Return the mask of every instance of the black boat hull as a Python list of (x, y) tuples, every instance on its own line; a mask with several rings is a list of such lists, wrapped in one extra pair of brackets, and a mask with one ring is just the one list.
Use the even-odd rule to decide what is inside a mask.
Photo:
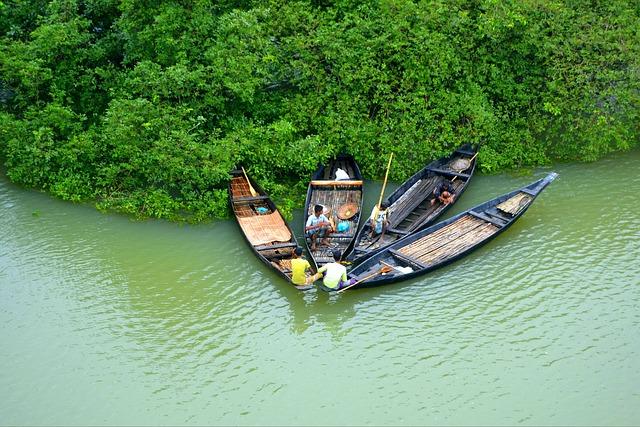
[[(528, 210), (540, 193), (557, 177), (556, 173), (551, 173), (546, 177), (526, 186), (476, 206), (453, 217), (406, 237), (390, 246), (384, 250), (364, 260), (350, 272), (350, 276), (357, 279), (367, 277), (386, 266), (393, 266), (393, 271), (384, 275), (378, 275), (357, 284), (351, 289), (374, 287), (390, 284), (414, 278), (428, 273), (460, 259), (492, 240), (507, 229)], [(427, 250), (421, 249), (425, 254), (432, 254), (444, 247), (447, 243), (433, 243), (438, 241), (439, 235), (445, 241), (447, 228), (459, 227), (463, 220), (467, 223), (474, 221), (483, 221), (487, 224), (480, 225), (474, 230), (486, 229), (487, 235), (455, 253), (445, 256), (442, 260), (428, 265), (421, 259), (406, 255), (407, 250), (413, 246), (427, 245)], [(521, 194), (531, 199), (506, 221), (506, 214), (502, 216), (495, 214), (497, 207), (517, 198)], [(452, 237), (450, 241), (452, 245), (459, 245), (459, 241), (465, 237), (457, 237), (458, 241)], [(410, 272), (400, 273), (398, 268), (417, 268)], [(429, 251), (429, 244), (433, 245), (436, 249)]]
[[(372, 230), (367, 220), (358, 233), (347, 259), (356, 265), (366, 258), (374, 255), (407, 235), (421, 230), (432, 224), (452, 206), (460, 197), (466, 189), (475, 171), (477, 151), (469, 144), (465, 144), (457, 149), (450, 155), (434, 161), (430, 163), (407, 180), (384, 200), (390, 205), (390, 226), (384, 237), (385, 241), (381, 244), (379, 241), (370, 243), (368, 236)], [(430, 201), (433, 197), (432, 193), (436, 183), (449, 180), (456, 189), (454, 202), (446, 205), (439, 203), (431, 206)], [(454, 170), (447, 166), (459, 159), (464, 159), (468, 160), (468, 166), (459, 170)], [(431, 186), (427, 185), (416, 193), (413, 188), (423, 182), (433, 182)], [(407, 204), (404, 199), (409, 200), (408, 204), (413, 207), (409, 209), (402, 209), (401, 204)], [(393, 211), (397, 208), (397, 212)]]

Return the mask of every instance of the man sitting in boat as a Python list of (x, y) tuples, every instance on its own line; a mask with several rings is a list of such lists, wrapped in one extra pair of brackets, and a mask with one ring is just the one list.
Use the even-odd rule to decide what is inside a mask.
[(306, 272), (311, 272), (311, 266), (309, 262), (305, 259), (301, 257), (303, 251), (301, 247), (296, 247), (293, 252), (293, 256), (291, 262), (292, 277), (291, 279), (294, 285), (300, 286), (307, 284), (309, 280), (312, 276)]
[(355, 283), (356, 279), (348, 279), (345, 266), (339, 263), (341, 259), (342, 255), (341, 251), (335, 249), (332, 253), (335, 262), (326, 264), (318, 269), (318, 274), (314, 277), (316, 280), (322, 276), (324, 272), (323, 284), (324, 286), (333, 290), (338, 290), (351, 285), (351, 284)]
[(322, 244), (327, 244), (327, 235), (332, 231), (332, 226), (330, 222), (323, 213), (323, 205), (314, 205), (314, 215), (310, 215), (306, 223), (305, 230), (306, 237), (311, 238), (311, 250), (316, 251), (316, 243), (317, 237), (323, 238)]
[(433, 193), (434, 197), (431, 201), (431, 205), (434, 205), (436, 201), (440, 201), (442, 203), (446, 205), (452, 203), (455, 198), (455, 191), (451, 182), (447, 180), (443, 180), (436, 186)]
[(379, 235), (386, 231), (389, 222), (388, 218), (389, 210), (388, 212), (389, 204), (387, 201), (383, 201), (378, 208), (378, 205), (374, 206), (369, 220), (371, 229), (369, 237), (370, 239), (374, 237), (374, 235)]

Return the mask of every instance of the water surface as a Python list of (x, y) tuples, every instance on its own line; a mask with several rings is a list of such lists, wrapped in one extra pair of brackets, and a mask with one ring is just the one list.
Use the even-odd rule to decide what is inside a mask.
[[(539, 178), (552, 169), (560, 174), (515, 225), (469, 257), (421, 278), (384, 287), (329, 296), (318, 291), (301, 293), (291, 288), (255, 258), (232, 220), (192, 226), (156, 221), (133, 221), (124, 216), (101, 213), (90, 207), (58, 201), (43, 193), (22, 189), (0, 177), (0, 391), (0, 424), (40, 425), (61, 424), (239, 424), (243, 425), (426, 424), (586, 424), (629, 425), (640, 423), (640, 175), (640, 150), (588, 164), (562, 164), (534, 171), (530, 176), (476, 176), (449, 216)], [(377, 200), (380, 183), (366, 183), (366, 210)], [(297, 212), (292, 225), (300, 233), (302, 212)]]

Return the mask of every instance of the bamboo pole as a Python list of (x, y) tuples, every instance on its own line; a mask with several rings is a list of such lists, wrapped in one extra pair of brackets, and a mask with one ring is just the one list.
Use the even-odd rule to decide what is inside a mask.
[(490, 224), (485, 224), (485, 226), (480, 227), (473, 232), (461, 239), (449, 242), (449, 244), (443, 247), (424, 255), (418, 259), (425, 264), (433, 264), (441, 262), (461, 252), (465, 251), (494, 234), (497, 229), (496, 227)]
[(476, 222), (474, 221), (466, 226), (452, 229), (447, 233), (442, 234), (439, 236), (433, 236), (434, 238), (425, 239), (421, 244), (416, 245), (410, 248), (406, 247), (400, 249), (399, 252), (418, 259), (432, 252), (437, 251), (455, 241), (459, 239), (463, 239), (475, 230), (483, 226), (484, 222)]
[(382, 189), (377, 206), (379, 208), (380, 208), (382, 201), (387, 182), (389, 172), (393, 156), (393, 153), (391, 153), (388, 163)]
[(412, 248), (421, 247), (430, 242), (439, 241), (453, 233), (460, 228), (464, 229), (468, 228), (470, 222), (476, 222), (474, 218), (469, 215), (467, 215), (454, 222), (434, 232), (403, 247), (400, 251), (411, 250)]

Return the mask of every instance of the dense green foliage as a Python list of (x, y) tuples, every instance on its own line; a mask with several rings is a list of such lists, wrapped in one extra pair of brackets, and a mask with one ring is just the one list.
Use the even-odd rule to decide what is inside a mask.
[(640, 139), (640, 3), (636, 0), (479, 0), (281, 1), (27, 0), (0, 1), (0, 151), (9, 177), (16, 182), (43, 189), (69, 201), (97, 200), (98, 206), (144, 216), (198, 220), (226, 215), (226, 184), (231, 166), (241, 162), (288, 212), (301, 203), (307, 179), (318, 163), (343, 150), (356, 156), (367, 178), (381, 177), (389, 152), (397, 154), (390, 178), (400, 180), (464, 142), (481, 142), (480, 165), (486, 171), (543, 164), (552, 159), (592, 160), (609, 152), (637, 145)]

